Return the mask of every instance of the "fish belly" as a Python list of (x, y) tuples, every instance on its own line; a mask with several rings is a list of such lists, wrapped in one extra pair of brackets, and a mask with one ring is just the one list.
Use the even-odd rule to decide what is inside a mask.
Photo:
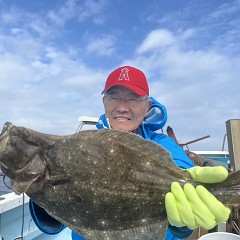
[(166, 231), (167, 225), (168, 227), (168, 222), (165, 220), (158, 223), (147, 225), (142, 227), (132, 228), (124, 230), (106, 231), (93, 230), (81, 229), (80, 231), (82, 235), (83, 236), (88, 240), (161, 240), (165, 239)]

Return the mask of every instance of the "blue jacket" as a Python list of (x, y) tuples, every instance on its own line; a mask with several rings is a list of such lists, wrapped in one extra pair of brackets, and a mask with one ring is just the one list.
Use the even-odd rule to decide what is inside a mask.
[[(167, 120), (167, 113), (166, 108), (151, 97), (152, 103), (147, 115), (144, 120), (137, 133), (139, 135), (146, 139), (151, 140), (157, 143), (165, 148), (171, 153), (176, 165), (182, 168), (188, 168), (193, 167), (193, 163), (187, 156), (183, 149), (176, 144), (173, 139), (161, 133), (155, 131), (159, 130), (163, 128)], [(62, 231), (65, 227), (65, 226), (50, 216), (45, 211), (30, 200), (30, 211), (33, 219), (36, 224), (40, 230), (47, 234), (56, 234)], [(189, 237), (193, 231), (185, 227), (181, 228), (174, 227), (169, 225), (167, 230), (165, 240), (175, 240)], [(99, 129), (110, 128), (108, 121), (104, 113), (100, 118), (96, 126)], [(77, 234), (72, 231), (72, 240), (84, 240), (84, 238)]]

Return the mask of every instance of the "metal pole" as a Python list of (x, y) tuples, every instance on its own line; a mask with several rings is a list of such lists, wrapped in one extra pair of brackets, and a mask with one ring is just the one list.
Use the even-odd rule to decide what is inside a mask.
[(226, 126), (228, 143), (229, 154), (231, 167), (233, 171), (240, 170), (240, 119), (231, 119), (226, 122)]

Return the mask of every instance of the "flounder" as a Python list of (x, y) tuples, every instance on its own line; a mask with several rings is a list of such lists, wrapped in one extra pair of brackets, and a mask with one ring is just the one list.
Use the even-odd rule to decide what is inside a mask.
[[(164, 196), (169, 191), (172, 182), (177, 181), (183, 184), (189, 182), (196, 185), (191, 179), (189, 172), (180, 168), (175, 165), (169, 152), (157, 144), (132, 133), (106, 129), (102, 130), (88, 130), (66, 136), (58, 136), (41, 133), (27, 128), (14, 126), (10, 123), (5, 123), (0, 138), (0, 165), (2, 170), (12, 181), (13, 190), (18, 194), (25, 192), (33, 201), (43, 208), (52, 216), (85, 238), (91, 240), (159, 240), (164, 238), (168, 224), (165, 211)], [(227, 205), (239, 205), (240, 199), (240, 171), (229, 174), (228, 179), (221, 183), (204, 185), (221, 201)]]

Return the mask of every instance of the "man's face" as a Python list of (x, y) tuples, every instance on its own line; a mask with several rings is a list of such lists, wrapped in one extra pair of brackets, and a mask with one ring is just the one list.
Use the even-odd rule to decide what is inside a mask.
[(127, 88), (120, 86), (114, 86), (109, 89), (104, 95), (103, 100), (105, 111), (106, 116), (109, 120), (111, 128), (119, 130), (128, 131), (128, 132), (133, 131), (138, 128), (141, 124), (145, 116), (146, 115), (151, 104), (151, 100), (147, 99), (147, 96), (139, 96), (135, 93)]

